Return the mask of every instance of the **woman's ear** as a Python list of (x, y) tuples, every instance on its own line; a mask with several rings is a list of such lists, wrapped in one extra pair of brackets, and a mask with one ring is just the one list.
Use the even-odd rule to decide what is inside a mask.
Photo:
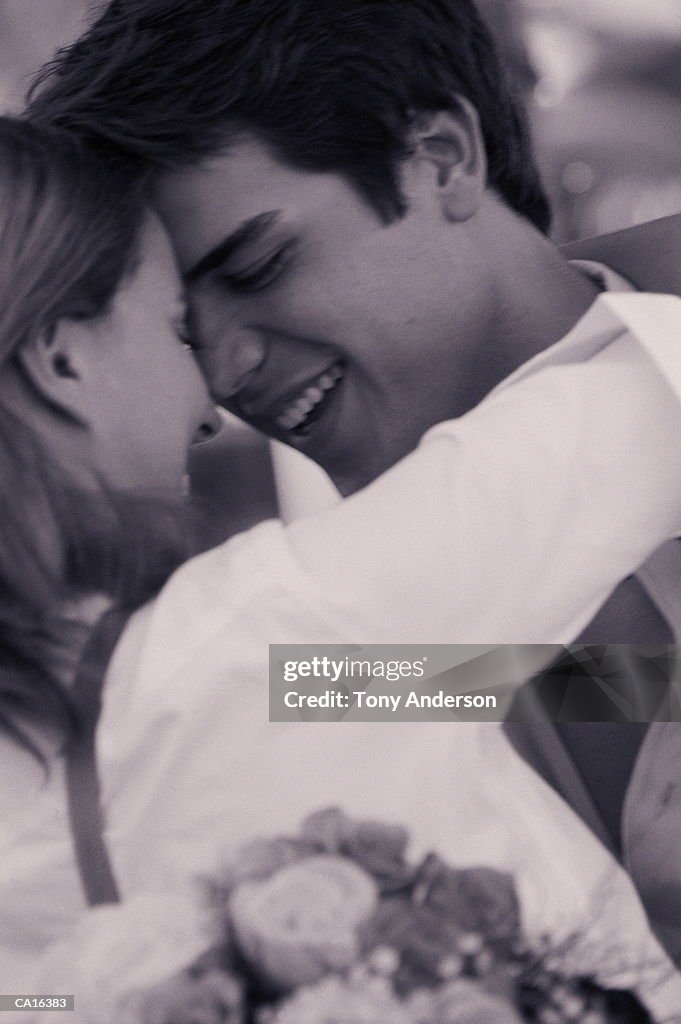
[(47, 403), (75, 421), (82, 422), (85, 409), (83, 402), (84, 397), (81, 378), (79, 353), (80, 327), (77, 321), (62, 320), (53, 329), (45, 331), (21, 345), (17, 351), (17, 359), (25, 377), (40, 397)]
[(478, 209), (486, 185), (487, 173), (486, 153), (477, 111), (466, 98), (456, 95), (456, 108), (451, 110), (417, 114), (412, 122), (410, 154), (406, 162), (415, 166), (424, 162), (432, 171), (432, 187), (436, 188), (442, 212), (447, 220), (457, 222), (469, 219)]

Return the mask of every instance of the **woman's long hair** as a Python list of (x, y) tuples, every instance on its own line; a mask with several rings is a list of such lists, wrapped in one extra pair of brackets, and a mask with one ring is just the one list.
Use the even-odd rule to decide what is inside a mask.
[[(137, 605), (149, 597), (186, 555), (185, 533), (174, 508), (160, 503), (151, 510), (149, 501), (110, 493), (82, 494), (49, 458), (27, 418), (20, 417), (4, 400), (0, 386), (0, 728), (36, 752), (20, 726), (25, 719), (57, 728), (66, 739), (77, 722), (66, 690), (51, 672), (51, 658), (67, 627), (63, 614), (65, 603), (88, 594), (103, 593), (122, 603)], [(9, 118), (0, 118), (0, 367), (14, 359), (21, 345), (53, 329), (61, 318), (91, 319), (105, 314), (119, 286), (135, 264), (138, 237), (145, 211), (143, 182), (124, 166), (103, 165), (64, 135)], [(57, 537), (61, 547), (58, 571), (53, 557), (47, 557), (43, 540), (46, 534)]]

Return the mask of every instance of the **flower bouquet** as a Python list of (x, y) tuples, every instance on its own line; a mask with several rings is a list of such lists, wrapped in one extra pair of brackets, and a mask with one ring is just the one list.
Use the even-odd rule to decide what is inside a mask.
[(208, 884), (209, 903), (223, 938), (218, 946), (183, 972), (137, 997), (137, 1015), (142, 1024), (491, 1024), (644, 1024), (651, 1019), (632, 993), (601, 988), (593, 979), (561, 972), (562, 951), (545, 943), (534, 949), (524, 940), (513, 877), (488, 868), (454, 869), (433, 853), (415, 864), (407, 858), (408, 832), (401, 827), (372, 821), (354, 821), (335, 808), (310, 815), (296, 836), (258, 839), (245, 845), (221, 876)]

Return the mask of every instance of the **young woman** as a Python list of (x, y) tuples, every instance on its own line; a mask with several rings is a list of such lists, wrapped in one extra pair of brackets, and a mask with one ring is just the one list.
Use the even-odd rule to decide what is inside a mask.
[[(449, 781), (480, 766), (453, 751), (450, 726), (324, 725), (324, 737), (312, 727), (267, 723), (267, 644), (290, 643), (567, 643), (593, 615), (614, 584), (680, 527), (681, 451), (676, 443), (681, 377), (658, 317), (655, 338), (641, 326), (639, 314), (623, 303), (600, 301), (584, 331), (520, 370), (474, 412), (428, 433), (418, 450), (370, 487), (330, 512), (286, 528), (272, 521), (171, 572), (188, 553), (181, 512), (188, 446), (215, 431), (216, 419), (187, 342), (180, 286), (167, 238), (122, 169), (97, 166), (71, 141), (16, 121), (0, 119), (0, 987), (5, 991), (33, 991), (41, 956), (53, 942), (70, 934), (88, 904), (182, 884), (198, 870), (210, 870), (228, 835), (231, 840), (286, 824), (321, 802), (342, 801), (352, 810), (402, 817), (419, 840), (449, 855), (505, 861), (514, 843), (491, 844), (493, 835), (508, 835), (501, 806), (490, 805), (491, 821), (469, 795), (458, 820)], [(91, 751), (102, 682), (103, 706), (96, 733), (97, 793)], [(534, 500), (537, 479), (544, 491), (541, 515)], [(527, 878), (538, 876), (544, 843)], [(625, 322), (638, 317), (637, 341)]]

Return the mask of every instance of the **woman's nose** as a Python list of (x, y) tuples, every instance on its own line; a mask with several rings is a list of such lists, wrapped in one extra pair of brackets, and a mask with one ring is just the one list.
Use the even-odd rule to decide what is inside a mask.
[(192, 441), (193, 444), (199, 444), (213, 439), (219, 432), (222, 428), (222, 419), (218, 409), (212, 403), (207, 409), (204, 417), (196, 429)]

